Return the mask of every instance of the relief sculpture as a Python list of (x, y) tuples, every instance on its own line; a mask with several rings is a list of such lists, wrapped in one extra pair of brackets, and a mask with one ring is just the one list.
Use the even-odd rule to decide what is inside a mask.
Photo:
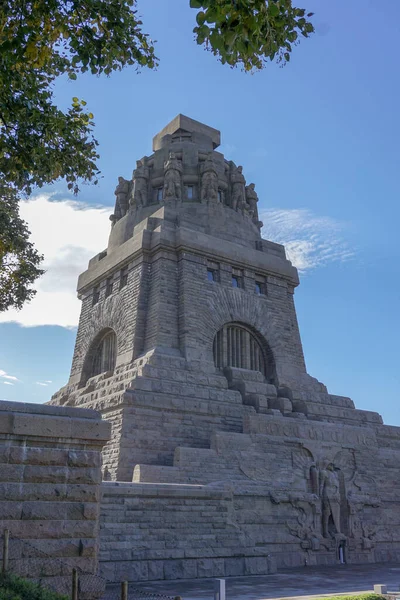
[(232, 200), (232, 208), (236, 211), (243, 212), (245, 205), (245, 180), (244, 176), (242, 172), (243, 166), (234, 167), (234, 165), (231, 170)]
[(114, 214), (109, 217), (113, 225), (127, 213), (128, 207), (128, 198), (131, 187), (132, 182), (127, 180), (122, 177), (118, 177), (118, 184), (116, 188), (114, 193), (116, 197), (115, 205)]
[(245, 194), (246, 198), (245, 209), (245, 214), (247, 214), (257, 226), (261, 227), (262, 223), (259, 220), (257, 204), (258, 202), (258, 196), (255, 190), (255, 183), (251, 183), (245, 187)]
[(207, 158), (205, 162), (202, 170), (201, 185), (201, 202), (218, 202), (218, 178), (216, 168), (214, 162), (212, 158), (212, 153), (210, 153)]
[(319, 493), (322, 504), (322, 525), (323, 535), (326, 539), (330, 537), (329, 524), (330, 518), (332, 518), (333, 524), (337, 534), (341, 534), (341, 521), (340, 516), (341, 506), (341, 502), (339, 486), (339, 479), (337, 474), (334, 469), (334, 465), (330, 462), (320, 473), (320, 489)]
[(148, 188), (149, 173), (149, 169), (147, 165), (147, 159), (143, 158), (142, 160), (138, 160), (136, 164), (136, 168), (133, 172), (133, 190), (131, 200), (131, 204), (139, 208), (144, 206), (147, 204)]
[(182, 195), (181, 177), (182, 169), (182, 163), (176, 157), (175, 152), (170, 152), (168, 159), (164, 165), (164, 181), (163, 194), (164, 198), (175, 198), (180, 200)]

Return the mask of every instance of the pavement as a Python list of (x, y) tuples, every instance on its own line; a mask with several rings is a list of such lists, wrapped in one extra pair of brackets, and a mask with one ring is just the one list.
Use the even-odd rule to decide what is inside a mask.
[[(400, 600), (400, 563), (392, 564), (384, 564), (367, 565), (341, 565), (329, 567), (305, 567), (287, 570), (282, 570), (273, 575), (226, 578), (226, 600), (267, 600), (276, 599), (305, 600), (326, 595), (332, 595), (372, 591), (374, 584), (387, 584), (390, 592), (399, 591)], [(134, 596), (134, 588), (141, 591), (152, 595), (181, 596), (183, 600), (214, 600), (214, 579), (162, 581), (130, 584), (130, 590), (129, 597)], [(110, 586), (104, 599), (117, 597), (117, 586)]]

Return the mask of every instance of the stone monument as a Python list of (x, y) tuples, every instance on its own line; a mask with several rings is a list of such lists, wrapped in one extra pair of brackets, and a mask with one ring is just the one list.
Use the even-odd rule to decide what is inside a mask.
[(247, 185), (242, 169), (219, 153), (220, 132), (180, 114), (153, 139), (153, 154), (139, 161), (132, 182), (121, 179), (116, 191), (117, 201), (108, 247), (93, 258), (77, 283), (82, 308), (69, 382), (51, 399), (51, 404), (98, 410), (111, 425), (112, 434), (103, 451), (103, 477), (100, 522), (100, 557), (102, 573), (111, 579), (149, 580), (270, 573), (279, 567), (400, 560), (400, 428), (384, 425), (378, 413), (356, 409), (350, 398), (333, 395), (306, 371), (293, 297), (299, 274), (286, 257), (283, 246), (261, 238), (254, 183)]

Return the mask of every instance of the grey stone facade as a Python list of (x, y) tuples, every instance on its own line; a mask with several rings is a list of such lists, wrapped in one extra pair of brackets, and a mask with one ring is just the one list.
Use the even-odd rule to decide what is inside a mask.
[[(9, 558), (9, 567), (12, 572), (31, 578), (53, 578), (58, 590), (69, 595), (72, 568), (77, 567), (88, 575), (97, 573), (99, 553), (99, 524), (101, 485), (101, 449), (110, 436), (110, 425), (100, 419), (100, 415), (91, 410), (0, 401), (0, 526), (2, 535), (7, 528), (11, 535)], [(84, 589), (90, 579), (90, 598), (100, 597), (104, 591), (101, 580), (83, 576), (81, 582)]]
[(107, 577), (138, 580), (268, 573), (281, 566), (400, 560), (400, 515), (399, 490), (400, 428), (385, 426), (377, 413), (356, 409), (349, 398), (330, 395), (324, 385), (307, 374), (293, 299), (299, 276), (280, 245), (261, 239), (254, 184), (246, 184), (242, 170), (216, 150), (221, 139), (218, 131), (180, 115), (153, 139), (153, 154), (138, 161), (131, 180), (119, 179), (108, 248), (90, 261), (88, 270), (79, 277), (78, 289), (82, 308), (70, 380), (53, 398), (51, 404), (97, 409), (111, 424), (112, 434), (103, 451), (103, 494), (100, 536), (100, 562)]

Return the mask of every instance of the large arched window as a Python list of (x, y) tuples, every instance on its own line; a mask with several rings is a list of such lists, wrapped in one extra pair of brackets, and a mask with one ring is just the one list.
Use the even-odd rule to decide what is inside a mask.
[(117, 347), (117, 340), (115, 332), (111, 329), (106, 329), (101, 332), (94, 340), (90, 348), (86, 358), (84, 372), (84, 379), (86, 382), (89, 378), (104, 372), (113, 371), (116, 363)]
[(222, 329), (218, 331), (214, 339), (213, 350), (215, 364), (217, 368), (233, 367), (257, 371), (260, 371), (268, 380), (272, 380), (274, 375), (274, 367), (272, 355), (268, 349), (263, 347), (261, 341), (249, 328), (237, 323), (228, 323)]

